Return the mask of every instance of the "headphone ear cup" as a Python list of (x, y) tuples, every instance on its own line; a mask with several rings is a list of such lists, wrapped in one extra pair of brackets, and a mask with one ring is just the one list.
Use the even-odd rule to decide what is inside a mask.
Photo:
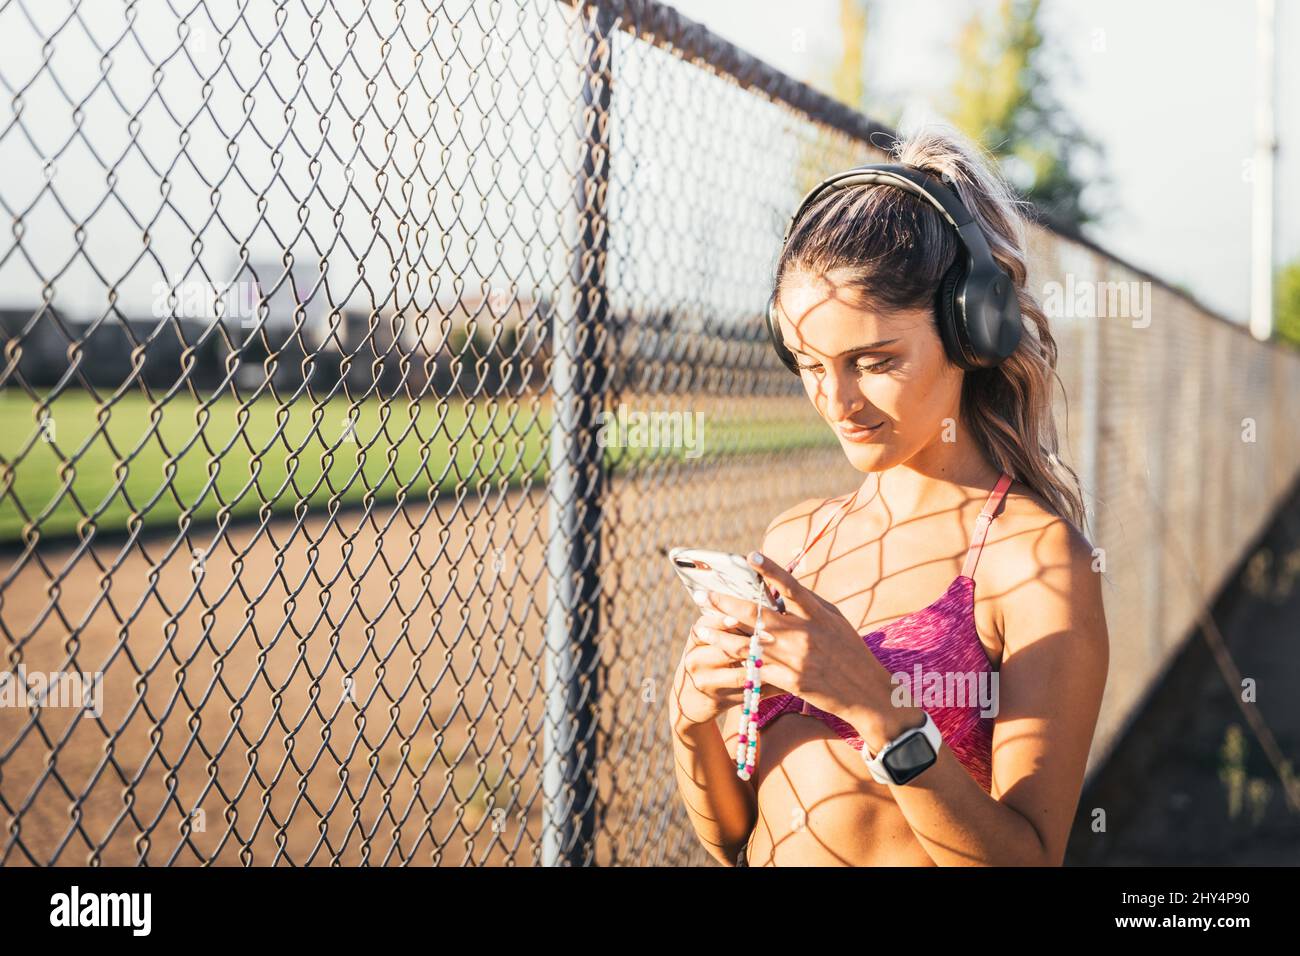
[(999, 364), (1012, 354), (1018, 346), (1022, 336), (1023, 326), (1017, 295), (1013, 284), (1006, 274), (999, 272), (981, 283), (980, 292), (981, 314), (975, 319), (971, 334), (973, 340), (979, 340), (981, 354), (987, 357), (990, 365)]
[(975, 275), (968, 275), (964, 281), (964, 295), (959, 297), (963, 303), (962, 325), (963, 341), (970, 359), (979, 363), (981, 367), (993, 367), (999, 365), (1015, 351), (1021, 339), (1022, 320), (1015, 288), (1009, 277), (1001, 271), (978, 270)]
[(765, 316), (768, 333), (772, 346), (781, 362), (793, 373), (799, 375), (799, 370), (792, 352), (785, 346), (780, 331), (778, 321), (775, 314), (776, 294), (775, 289), (769, 297)]
[(973, 370), (978, 367), (969, 357), (969, 344), (965, 336), (965, 320), (960, 310), (959, 293), (966, 274), (966, 263), (960, 254), (940, 282), (936, 297), (936, 317), (941, 340), (951, 362), (964, 370)]

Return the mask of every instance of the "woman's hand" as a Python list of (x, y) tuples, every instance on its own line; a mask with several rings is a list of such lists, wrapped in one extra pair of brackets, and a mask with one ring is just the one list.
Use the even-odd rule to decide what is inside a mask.
[[(785, 614), (763, 609), (760, 673), (764, 686), (775, 685), (855, 725), (883, 723), (879, 716), (893, 709), (890, 702), (891, 683), (888, 674), (838, 608), (799, 583), (793, 575), (757, 551), (749, 556), (749, 562), (784, 600)], [(717, 592), (708, 592), (709, 606), (736, 623), (730, 629), (705, 624), (696, 628), (700, 638), (742, 665), (748, 654), (749, 637), (756, 623), (756, 604)]]
[[(696, 591), (696, 601), (701, 604), (702, 614), (693, 624), (675, 675), (670, 703), (674, 719), (678, 716), (689, 723), (704, 723), (716, 719), (730, 709), (743, 704), (746, 676), (745, 659), (751, 632), (736, 620), (708, 608), (706, 592)], [(706, 633), (726, 636), (739, 642), (747, 649), (738, 656), (733, 655), (721, 646), (702, 637)], [(764, 697), (779, 691), (769, 688), (764, 679)]]

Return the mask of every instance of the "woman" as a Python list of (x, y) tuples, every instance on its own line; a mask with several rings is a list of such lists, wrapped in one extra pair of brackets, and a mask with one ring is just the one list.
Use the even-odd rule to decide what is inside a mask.
[(761, 730), (754, 775), (737, 774), (736, 752), (755, 605), (720, 594), (696, 594), (702, 606), (677, 669), (670, 707), (679, 788), (694, 828), (711, 855), (726, 865), (1061, 865), (1077, 806), (1108, 667), (1108, 637), (1093, 549), (1082, 533), (1084, 509), (1075, 473), (1057, 459), (1051, 396), (1057, 350), (1046, 319), (1027, 290), (1023, 224), (1008, 186), (958, 133), (931, 130), (896, 145), (895, 162), (932, 173), (955, 190), (1015, 288), (1023, 323), (1019, 342), (1000, 365), (966, 370), (952, 361), (936, 326), (935, 291), (963, 246), (951, 224), (924, 198), (892, 184), (863, 184), (828, 192), (795, 221), (778, 263), (774, 312), (807, 394), (864, 480), (859, 488), (833, 499), (803, 501), (774, 519), (751, 563), (784, 602), (784, 613), (765, 613), (760, 630), (762, 700), (752, 719)]

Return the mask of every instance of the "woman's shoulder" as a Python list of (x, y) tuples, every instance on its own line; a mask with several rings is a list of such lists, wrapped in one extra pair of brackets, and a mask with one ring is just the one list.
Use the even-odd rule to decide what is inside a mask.
[[(1079, 621), (1101, 617), (1103, 605), (1101, 582), (1105, 567), (1104, 555), (1073, 522), (1053, 510), (1041, 497), (1017, 480), (1009, 487), (1003, 506), (990, 526), (977, 570), (988, 593), (995, 595), (1000, 618), (1023, 615), (1044, 620), (1048, 618), (1067, 618)], [(1104, 641), (1104, 624), (1100, 632)]]
[(1040, 571), (1049, 566), (1068, 566), (1079, 570), (1089, 568), (1096, 562), (1103, 571), (1105, 563), (1096, 561), (1099, 551), (1074, 523), (1051, 508), (1043, 498), (1017, 479), (1009, 487), (1002, 505), (990, 527), (988, 541), (990, 548), (1002, 542), (1003, 551), (1016, 559), (1010, 562), (1011, 567), (1020, 571)]

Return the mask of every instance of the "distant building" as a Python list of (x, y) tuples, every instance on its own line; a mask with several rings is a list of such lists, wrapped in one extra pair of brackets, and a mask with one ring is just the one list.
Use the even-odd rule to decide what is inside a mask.
[[(223, 300), (226, 304), (224, 320), (227, 324), (246, 331), (257, 328), (263, 306), (265, 310), (264, 330), (273, 341), (281, 341), (297, 327), (306, 341), (314, 345), (322, 342), (328, 326), (329, 297), (318, 266), (315, 262), (296, 261), (287, 274), (285, 267), (278, 259), (254, 258), (233, 279), (223, 291)], [(230, 271), (238, 268), (237, 262)]]
[[(234, 385), (244, 394), (262, 388), (269, 374), (280, 398), (302, 394), (305, 377), (315, 397), (341, 392), (342, 379), (352, 397), (404, 395), (419, 398), (442, 395), (477, 396), (523, 394), (544, 384), (549, 360), (552, 306), (546, 299), (477, 296), (420, 310), (367, 312), (344, 308), (337, 317), (337, 331), (331, 335), (325, 300), (307, 302), (300, 329), (295, 331), (294, 314), (311, 288), (301, 276), (291, 277), (265, 301), (269, 310), (259, 327), (256, 304), (265, 300), (255, 285), (250, 311), (226, 310), (218, 323), (212, 296), (179, 283), (166, 286), (153, 316), (134, 318), (109, 317), (98, 323), (73, 322), (51, 309), (0, 309), (0, 338), (14, 367), (5, 384), (45, 388), (66, 380), (67, 387), (117, 388), (127, 382), (169, 389), (184, 378), (199, 390), (215, 389), (226, 381), (231, 366), (235, 365)], [(226, 290), (231, 295), (243, 294), (236, 283)], [(276, 281), (265, 265), (256, 272)]]
[[(377, 364), (384, 369), (385, 382), (394, 381), (394, 387), (415, 395), (430, 393), (493, 394), (536, 386), (544, 377), (549, 344), (551, 304), (545, 299), (517, 298), (501, 294), (463, 298), (451, 303), (438, 303), (425, 310), (387, 311), (374, 315), (353, 311), (345, 312), (339, 336), (349, 368), (349, 384), (359, 374), (362, 381), (373, 380), (373, 373), (356, 370)], [(338, 347), (332, 335), (325, 347)]]

